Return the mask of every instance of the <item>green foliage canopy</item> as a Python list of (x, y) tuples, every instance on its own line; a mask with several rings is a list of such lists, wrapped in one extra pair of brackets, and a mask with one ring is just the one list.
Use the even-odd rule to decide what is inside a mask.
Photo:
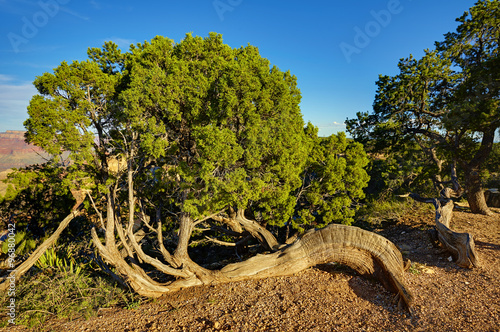
[[(153, 215), (159, 209), (163, 215), (187, 214), (196, 221), (232, 207), (246, 210), (262, 223), (281, 226), (292, 219), (295, 226), (310, 224), (312, 217), (323, 216), (320, 225), (335, 221), (348, 223), (352, 220), (351, 201), (363, 197), (362, 189), (368, 180), (364, 167), (368, 163), (361, 144), (347, 141), (343, 133), (321, 140), (311, 124), (305, 127), (299, 107), (301, 97), (296, 77), (273, 66), (251, 45), (234, 49), (223, 43), (221, 35), (213, 33), (204, 38), (187, 35), (179, 44), (159, 35), (149, 42), (130, 46), (130, 51), (124, 54), (110, 41), (101, 49), (89, 49), (90, 60), (68, 64), (64, 62), (51, 73), (45, 73), (34, 81), (40, 94), (32, 98), (28, 111), (30, 117), (26, 122), (27, 140), (54, 154), (69, 151), (72, 163), (65, 166), (68, 186), (91, 189), (96, 206), (112, 199), (119, 216), (129, 210)], [(296, 206), (299, 201), (310, 204), (298, 219)], [(121, 166), (110, 167), (113, 160)], [(116, 198), (109, 196), (110, 192), (117, 192)], [(309, 182), (304, 191), (304, 178)]]

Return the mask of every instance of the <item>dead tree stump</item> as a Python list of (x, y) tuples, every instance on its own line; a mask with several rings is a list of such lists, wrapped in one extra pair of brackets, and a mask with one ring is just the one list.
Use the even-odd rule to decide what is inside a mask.
[(436, 210), (435, 217), (436, 228), (439, 240), (443, 245), (452, 255), (455, 259), (457, 264), (461, 267), (467, 268), (478, 267), (480, 264), (476, 254), (473, 236), (469, 233), (458, 233), (453, 231), (449, 228), (453, 213), (454, 203), (451, 197), (454, 195), (454, 191), (450, 188), (446, 188), (441, 191), (439, 198), (423, 198), (417, 194), (411, 193), (407, 195), (417, 201), (427, 203), (433, 204)]

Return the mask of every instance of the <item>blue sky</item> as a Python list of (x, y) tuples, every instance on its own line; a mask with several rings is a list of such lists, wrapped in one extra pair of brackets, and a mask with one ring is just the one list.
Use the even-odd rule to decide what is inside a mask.
[(64, 0), (0, 0), (0, 133), (9, 129), (24, 130), (23, 122), (27, 117), (26, 107), (36, 91), (31, 83), (39, 75), (51, 71), (63, 61), (85, 60), (88, 47), (100, 47), (106, 40), (111, 40), (127, 51), (130, 44), (152, 39), (155, 35), (162, 35), (179, 42), (189, 32), (202, 37), (213, 31), (222, 34), (225, 42), (234, 48), (251, 44), (258, 47), (262, 56), (269, 59), (272, 64), (297, 76), (302, 95), (301, 109), (305, 121), (310, 121), (319, 128), (322, 136), (345, 130), (344, 120), (355, 117), (356, 112), (371, 110), (379, 74), (396, 75), (398, 59), (411, 55), (422, 57), (424, 48), (434, 48), (434, 42), (442, 40), (445, 33), (456, 30), (456, 19), (476, 3), (470, 0), (361, 0), (357, 1), (233, 0), (138, 1)]

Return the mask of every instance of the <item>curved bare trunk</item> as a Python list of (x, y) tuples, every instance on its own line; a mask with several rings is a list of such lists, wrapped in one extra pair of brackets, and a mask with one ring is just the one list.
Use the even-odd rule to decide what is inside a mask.
[(454, 194), (453, 190), (449, 188), (446, 188), (442, 190), (440, 198), (423, 198), (416, 194), (411, 193), (409, 196), (419, 202), (430, 203), (434, 205), (436, 210), (435, 215), (435, 222), (439, 240), (450, 252), (456, 260), (457, 265), (466, 268), (478, 267), (480, 264), (475, 251), (475, 246), (473, 236), (469, 233), (458, 233), (453, 231), (449, 228), (453, 213), (454, 203), (451, 198)]
[(238, 209), (235, 213), (231, 208), (229, 218), (224, 217), (220, 216), (212, 216), (211, 218), (218, 221), (226, 224), (234, 232), (243, 235), (244, 232), (248, 232), (252, 237), (256, 239), (267, 249), (272, 251), (276, 251), (280, 248), (280, 244), (272, 233), (258, 223), (254, 220), (251, 220), (245, 217), (245, 209)]
[(79, 204), (75, 205), (73, 209), (69, 215), (61, 222), (55, 232), (47, 239), (31, 254), (27, 260), (10, 272), (9, 276), (2, 278), (0, 285), (0, 291), (4, 291), (9, 288), (11, 283), (10, 280), (14, 279), (18, 280), (32, 267), (51, 245), (58, 239), (60, 235), (73, 219), (82, 213), (78, 209), (81, 203)]
[(255, 238), (266, 247), (271, 250), (278, 250), (279, 244), (277, 240), (272, 233), (267, 230), (267, 229), (256, 222), (256, 221), (248, 219), (245, 217), (243, 209), (238, 209), (235, 220), (243, 229), (247, 231)]
[(376, 234), (356, 227), (334, 224), (322, 229), (310, 231), (290, 245), (274, 253), (266, 255), (258, 255), (243, 262), (228, 265), (220, 270), (224, 280), (231, 281), (250, 279), (257, 279), (294, 274), (310, 267), (331, 262), (336, 262), (350, 267), (363, 275), (372, 275), (379, 279), (387, 289), (396, 293), (408, 307), (411, 302), (412, 296), (403, 284), (404, 262), (401, 254), (394, 244), (385, 238)]
[[(237, 234), (248, 233), (275, 252), (265, 255), (258, 255), (245, 261), (228, 265), (220, 270), (209, 270), (192, 261), (188, 252), (189, 243), (194, 227), (205, 219), (195, 221), (186, 213), (180, 213), (177, 247), (172, 255), (164, 248), (162, 255), (165, 259), (166, 263), (145, 253), (139, 244), (131, 227), (135, 209), (129, 208), (129, 224), (123, 229), (114, 210), (114, 204), (118, 187), (110, 188), (107, 198), (107, 216), (104, 245), (93, 228), (91, 232), (93, 241), (104, 261), (117, 269), (115, 275), (120, 277), (126, 282), (140, 295), (151, 297), (158, 297), (165, 293), (193, 286), (235, 281), (252, 278), (265, 278), (273, 276), (289, 275), (313, 266), (330, 262), (337, 262), (349, 266), (361, 274), (375, 276), (390, 290), (397, 294), (401, 304), (409, 307), (412, 298), (403, 283), (404, 264), (401, 254), (394, 244), (379, 235), (353, 227), (341, 225), (332, 225), (323, 229), (309, 232), (291, 244), (280, 247), (275, 237), (266, 229), (255, 221), (246, 218), (242, 209), (231, 212), (229, 218), (214, 215), (209, 217), (224, 222)], [(172, 277), (172, 282), (160, 283), (150, 277), (142, 264), (146, 264)], [(122, 255), (116, 242), (118, 233), (122, 245), (126, 247), (128, 255)], [(161, 223), (158, 219), (158, 230), (150, 228), (153, 232), (157, 232), (159, 242), (163, 241), (161, 234)], [(129, 197), (129, 206), (134, 207), (134, 197)]]
[(142, 295), (152, 297), (158, 297), (165, 293), (193, 286), (228, 282), (249, 279), (256, 279), (293, 274), (315, 265), (331, 262), (337, 262), (349, 266), (363, 275), (372, 275), (376, 277), (390, 290), (397, 294), (402, 304), (410, 306), (412, 296), (403, 283), (404, 264), (401, 254), (394, 244), (388, 240), (378, 235), (355, 227), (340, 225), (331, 225), (323, 229), (311, 231), (293, 243), (273, 253), (265, 255), (258, 255), (243, 262), (230, 264), (219, 270), (214, 271), (203, 268), (192, 261), (188, 256), (178, 254), (177, 258), (182, 260), (182, 268), (176, 269), (177, 280), (162, 284), (155, 281), (148, 277), (142, 269), (128, 264), (113, 244), (104, 246), (97, 236), (96, 232), (92, 229), (92, 235), (94, 242), (105, 260), (116, 267), (118, 274), (124, 277), (135, 291)]

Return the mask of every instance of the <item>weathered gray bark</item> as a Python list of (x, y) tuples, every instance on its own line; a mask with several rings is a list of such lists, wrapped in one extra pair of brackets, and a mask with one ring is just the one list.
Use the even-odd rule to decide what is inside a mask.
[[(388, 289), (396, 293), (401, 303), (409, 308), (411, 301), (411, 295), (403, 283), (404, 264), (401, 254), (397, 248), (388, 240), (376, 234), (353, 227), (341, 225), (331, 225), (323, 229), (308, 232), (292, 244), (282, 248), (274, 253), (265, 255), (258, 255), (243, 262), (230, 264), (219, 270), (214, 271), (206, 269), (193, 262), (183, 248), (174, 255), (176, 259), (182, 261), (181, 268), (172, 268), (171, 275), (175, 275), (179, 279), (167, 283), (161, 284), (148, 277), (142, 269), (128, 264), (116, 248), (114, 242), (103, 245), (93, 228), (92, 235), (94, 242), (102, 256), (109, 263), (116, 267), (117, 272), (130, 284), (135, 291), (142, 295), (152, 297), (158, 297), (165, 293), (192, 286), (222, 283), (247, 279), (256, 279), (293, 274), (313, 266), (330, 262), (336, 262), (347, 265), (364, 275), (372, 275), (379, 279)], [(163, 272), (169, 273), (163, 265)], [(183, 221), (190, 224), (188, 220)]]
[(439, 241), (449, 250), (456, 260), (457, 265), (466, 268), (478, 267), (480, 264), (475, 249), (473, 237), (470, 233), (458, 233), (453, 231), (449, 228), (453, 213), (454, 203), (451, 198), (454, 194), (453, 190), (449, 188), (446, 188), (441, 191), (441, 197), (437, 198), (425, 198), (413, 193), (408, 195), (416, 201), (433, 204), (436, 210), (435, 219), (436, 226)]
[(397, 294), (400, 300), (409, 307), (412, 299), (410, 292), (405, 287), (403, 282), (404, 264), (401, 253), (394, 244), (385, 238), (374, 233), (350, 226), (333, 224), (323, 229), (310, 231), (290, 245), (274, 253), (266, 255), (258, 255), (243, 262), (228, 265), (221, 270), (224, 280), (233, 281), (252, 278), (257, 279), (275, 276), (290, 275), (316, 265), (332, 262), (336, 262), (350, 267), (363, 275), (372, 275), (379, 279), (387, 289)]
[(245, 217), (244, 209), (239, 209), (235, 212), (231, 211), (229, 218), (218, 216), (212, 217), (213, 219), (224, 223), (231, 228), (234, 232), (243, 234), (244, 231), (248, 232), (251, 236), (259, 241), (266, 249), (274, 251), (280, 247), (279, 243), (272, 233), (264, 227), (259, 224), (254, 220), (251, 220)]

